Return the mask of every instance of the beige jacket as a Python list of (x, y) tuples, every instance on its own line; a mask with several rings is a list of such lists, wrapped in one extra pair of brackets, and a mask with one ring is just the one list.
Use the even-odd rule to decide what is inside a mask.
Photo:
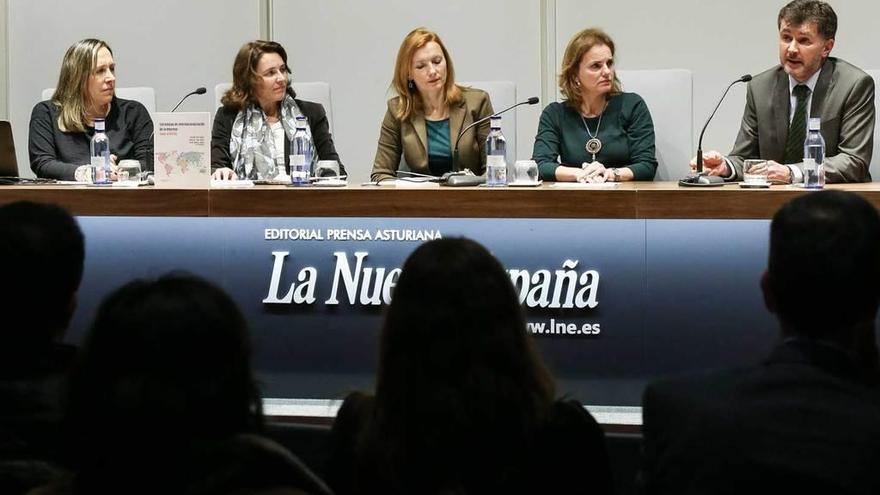
[[(387, 110), (383, 120), (371, 176), (371, 181), (394, 178), (401, 160), (401, 153), (410, 171), (429, 175), (427, 144), (427, 129), (424, 116), (412, 114), (406, 121), (399, 121), (394, 115), (398, 105), (399, 96), (388, 101)], [(462, 101), (449, 108), (450, 134), (450, 145), (453, 150), (457, 136), (461, 129), (482, 118), (494, 113), (488, 94), (482, 90), (471, 88), (462, 88)], [(456, 169), (467, 168), (477, 174), (482, 174), (485, 162), (485, 141), (490, 129), (487, 121), (465, 132), (459, 143), (459, 159)]]

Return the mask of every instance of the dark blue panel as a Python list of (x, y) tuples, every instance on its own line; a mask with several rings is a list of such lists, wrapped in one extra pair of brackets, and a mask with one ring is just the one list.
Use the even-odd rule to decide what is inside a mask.
[(690, 370), (751, 364), (761, 359), (772, 344), (778, 332), (775, 320), (764, 306), (759, 284), (761, 275), (766, 266), (768, 248), (769, 220), (648, 220), (647, 228), (648, 259), (646, 277), (648, 281), (647, 324), (645, 328), (646, 364), (650, 375), (671, 373)]
[[(328, 305), (339, 255), (355, 266), (357, 252), (366, 253), (362, 267), (386, 273), (399, 267), (421, 240), (330, 240), (331, 229), (369, 232), (439, 232), (443, 237), (466, 236), (485, 244), (509, 270), (523, 270), (533, 277), (542, 269), (551, 275), (551, 301), (557, 270), (579, 276), (593, 269), (598, 275), (595, 308), (527, 308), (527, 316), (532, 328), (553, 324), (581, 331), (585, 325), (599, 325), (599, 335), (541, 335), (536, 337), (545, 358), (560, 380), (560, 390), (591, 404), (638, 405), (644, 380), (659, 374), (752, 362), (760, 358), (776, 336), (776, 324), (763, 307), (758, 281), (766, 262), (768, 221), (694, 220), (616, 220), (256, 218), (186, 218), (80, 217), (87, 239), (86, 270), (70, 340), (80, 341), (99, 301), (112, 289), (133, 278), (154, 276), (180, 268), (209, 278), (226, 288), (247, 316), (253, 334), (255, 360), (267, 397), (340, 398), (348, 389), (372, 385), (383, 305), (350, 304), (344, 289), (337, 290), (338, 304)], [(276, 259), (272, 251), (288, 253), (281, 270), (278, 297), (283, 296), (304, 267), (315, 269), (313, 304), (266, 304)], [(265, 240), (266, 229), (299, 229), (318, 232), (323, 240)]]
[[(263, 371), (269, 396), (288, 396), (306, 388), (311, 396), (334, 397), (342, 393), (346, 384), (370, 385), (376, 364), (377, 340), (382, 308), (350, 303), (340, 289), (337, 294), (338, 305), (324, 304), (331, 295), (337, 252), (343, 253), (351, 267), (356, 263), (356, 252), (367, 252), (363, 266), (389, 271), (400, 266), (419, 241), (335, 241), (328, 238), (329, 229), (364, 229), (370, 232), (387, 229), (440, 232), (443, 237), (467, 236), (487, 245), (508, 269), (525, 270), (532, 274), (543, 268), (551, 273), (562, 269), (566, 260), (576, 261), (575, 273), (593, 270), (599, 272), (597, 307), (590, 309), (529, 309), (529, 321), (537, 325), (563, 324), (582, 329), (584, 324), (600, 324), (599, 336), (552, 336), (539, 339), (550, 366), (561, 375), (577, 378), (614, 377), (638, 372), (641, 367), (641, 299), (644, 283), (644, 222), (636, 221), (581, 220), (577, 221), (534, 220), (388, 219), (247, 219), (224, 219), (226, 255), (223, 263), (224, 283), (247, 314), (252, 327), (259, 368)], [(272, 251), (288, 251), (279, 292), (282, 297), (304, 267), (316, 268), (315, 304), (262, 304), (268, 293), (274, 260)], [(324, 240), (263, 240), (267, 228), (319, 231)]]
[(78, 341), (93, 318), (99, 302), (114, 289), (134, 278), (151, 277), (173, 270), (183, 269), (207, 278), (217, 283), (222, 283), (222, 266), (223, 238), (218, 219), (125, 217), (77, 217), (86, 239), (86, 256), (83, 281), (79, 293), (79, 303), (69, 335), (71, 339)]

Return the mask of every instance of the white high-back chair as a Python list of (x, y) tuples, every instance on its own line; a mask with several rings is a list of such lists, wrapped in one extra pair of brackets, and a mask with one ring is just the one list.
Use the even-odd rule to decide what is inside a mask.
[(652, 117), (655, 133), (656, 155), (658, 166), (654, 181), (667, 181), (678, 180), (690, 173), (689, 162), (694, 152), (693, 143), (693, 84), (691, 71), (678, 69), (670, 70), (619, 70), (617, 74), (623, 86), (623, 91), (637, 93), (645, 100)]
[[(117, 87), (115, 91), (117, 97), (124, 99), (137, 101), (144, 105), (150, 114), (156, 113), (156, 100), (154, 87), (135, 87), (121, 88)], [(55, 88), (47, 88), (42, 91), (42, 101), (49, 100), (54, 93)]]
[[(498, 112), (516, 103), (516, 84), (510, 81), (472, 81), (470, 82), (460, 82), (459, 84), (466, 87), (472, 87), (476, 89), (480, 89), (487, 92), (490, 98), (494, 112)], [(511, 162), (516, 161), (516, 134), (517, 124), (516, 114), (517, 108), (502, 115), (502, 131), (506, 140), (507, 160)], [(458, 136), (451, 136), (450, 139), (453, 140)]]
[[(880, 132), (880, 128), (875, 124), (872, 159), (869, 170), (872, 177), (872, 181), (876, 181), (880, 180)], [(880, 70), (867, 70), (866, 72), (874, 79), (875, 87), (880, 87)], [(875, 89), (875, 97), (874, 101), (875, 109), (875, 118), (880, 115), (880, 98), (877, 97)]]
[[(330, 85), (325, 82), (294, 82), (293, 87), (298, 99), (305, 100), (321, 104), (324, 108), (328, 121), (331, 134), (333, 133), (332, 103), (331, 96)], [(214, 89), (215, 95), (215, 103), (217, 108), (222, 107), (221, 100), (223, 95), (232, 87), (232, 83), (225, 82), (215, 85)]]

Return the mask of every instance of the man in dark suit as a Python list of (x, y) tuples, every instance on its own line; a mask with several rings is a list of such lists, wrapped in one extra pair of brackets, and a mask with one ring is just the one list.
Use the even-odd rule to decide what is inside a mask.
[(781, 340), (762, 364), (737, 370), (706, 372), (687, 377), (657, 381), (646, 388), (643, 398), (644, 480), (648, 493), (700, 494), (737, 493), (824, 493), (845, 494), (880, 493), (880, 373), (874, 324), (880, 302), (880, 214), (870, 203), (853, 193), (827, 191), (801, 196), (782, 207), (774, 216), (771, 227), (768, 269), (760, 280), (766, 307), (777, 316), (781, 327)]
[(807, 121), (810, 117), (821, 118), (821, 132), (826, 144), (826, 155), (823, 164), (828, 182), (869, 182), (875, 118), (873, 79), (862, 70), (840, 59), (829, 56), (834, 46), (838, 19), (832, 7), (821, 0), (794, 0), (781, 9), (778, 17), (780, 65), (756, 75), (748, 85), (746, 104), (740, 129), (733, 150), (726, 158), (716, 151), (705, 152), (703, 161), (706, 173), (723, 177), (728, 180), (741, 180), (743, 159), (756, 158), (768, 160), (769, 179), (776, 183), (799, 183), (803, 178), (801, 167)]
[(0, 260), (4, 261), (0, 280), (0, 300), (6, 313), (0, 324), (0, 493), (22, 493), (48, 479), (54, 472), (53, 461), (57, 460), (59, 447), (60, 397), (63, 383), (74, 358), (74, 349), (59, 342), (73, 313), (84, 264), (84, 240), (81, 230), (72, 216), (59, 206), (24, 202), (0, 206)]

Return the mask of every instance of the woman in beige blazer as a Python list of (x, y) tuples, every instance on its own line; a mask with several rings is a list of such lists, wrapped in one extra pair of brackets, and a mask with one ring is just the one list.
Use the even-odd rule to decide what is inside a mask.
[(453, 164), (453, 149), (459, 132), (472, 123), (494, 113), (487, 92), (473, 88), (466, 88), (455, 84), (453, 65), (445, 46), (437, 34), (422, 28), (417, 28), (408, 34), (401, 44), (397, 57), (392, 86), (399, 96), (388, 101), (388, 107), (382, 125), (371, 176), (373, 182), (394, 178), (401, 161), (401, 153), (410, 170), (417, 173), (439, 176), (445, 172), (469, 169), (476, 174), (483, 174), (485, 159), (485, 141), (490, 129), (488, 121), (467, 131), (459, 141), (457, 162)]

